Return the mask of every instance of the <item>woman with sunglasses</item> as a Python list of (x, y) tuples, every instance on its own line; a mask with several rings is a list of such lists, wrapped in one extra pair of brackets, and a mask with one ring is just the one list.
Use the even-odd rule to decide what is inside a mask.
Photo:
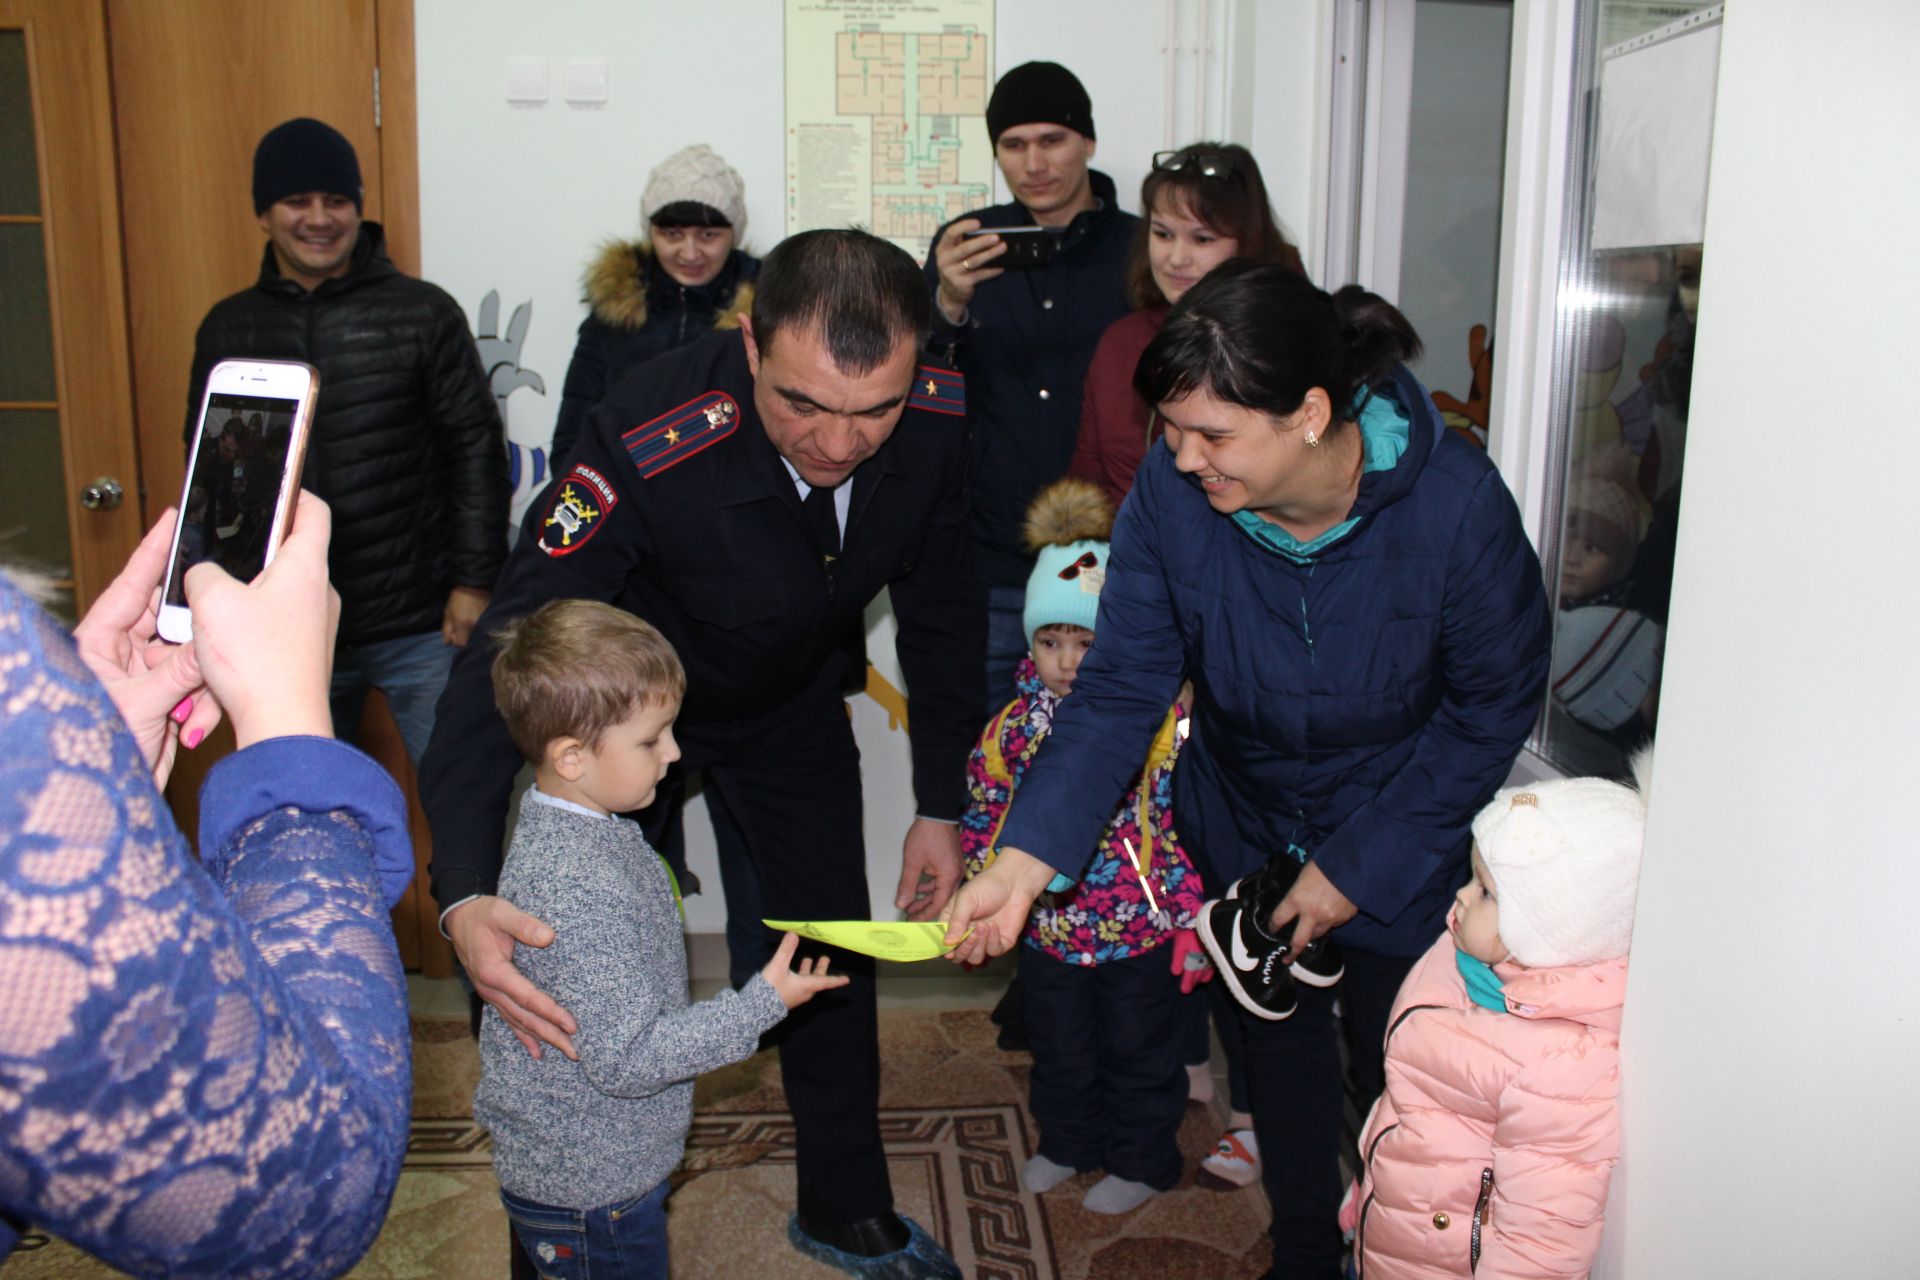
[[(1185, 294), (1141, 357), (1133, 385), (1164, 422), (1166, 447), (1151, 449), (1117, 521), (1100, 605), (1102, 629), (1008, 811), (993, 864), (959, 890), (948, 913), (954, 960), (965, 963), (1008, 949), (1040, 890), (1070, 883), (1183, 679), (1193, 681), (1192, 727), (1174, 776), (1174, 821), (1206, 884), (1232, 887), (1203, 909), (1197, 930), (1237, 1003), (1265, 1186), (1272, 1206), (1273, 1277), (1333, 1280), (1340, 1270), (1339, 1166), (1345, 1081), (1332, 1005), (1342, 1002), (1357, 1101), (1363, 1110), (1382, 1089), (1386, 1020), (1401, 979), (1443, 928), (1454, 891), (1467, 880), (1471, 819), (1504, 781), (1544, 699), (1551, 627), (1540, 567), (1511, 496), (1486, 454), (1445, 428), (1426, 391), (1403, 366), (1420, 348), (1408, 322), (1387, 302), (1352, 285), (1330, 296), (1287, 267), (1236, 260), (1218, 267)], [(1329, 934), (1345, 963), (1327, 965)]]
[(1101, 338), (1085, 379), (1079, 434), (1069, 474), (1101, 485), (1118, 506), (1131, 488), (1134, 474), (1160, 429), (1131, 382), (1138, 359), (1183, 294), (1218, 265), (1236, 256), (1280, 264), (1303, 273), (1301, 257), (1275, 219), (1257, 161), (1247, 149), (1235, 144), (1200, 142), (1178, 150), (1157, 153), (1141, 190), (1142, 221), (1131, 246), (1127, 264), (1127, 292), (1134, 311), (1111, 325)]

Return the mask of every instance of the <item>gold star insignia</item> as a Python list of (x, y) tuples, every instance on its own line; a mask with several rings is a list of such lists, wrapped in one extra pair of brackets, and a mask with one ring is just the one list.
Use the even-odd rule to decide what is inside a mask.
[(669, 445), (674, 445), (680, 442), (681, 437), (678, 431), (670, 428), (665, 434), (665, 439)]
[(937, 394), (937, 383), (932, 379), (928, 379), (925, 385), (927, 396), (933, 396)]

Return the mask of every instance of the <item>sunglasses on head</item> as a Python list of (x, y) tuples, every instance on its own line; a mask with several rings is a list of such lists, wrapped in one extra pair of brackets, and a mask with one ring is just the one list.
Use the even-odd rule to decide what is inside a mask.
[(1152, 166), (1157, 171), (1175, 173), (1191, 170), (1203, 178), (1224, 179), (1236, 172), (1235, 158), (1224, 152), (1208, 149), (1183, 148), (1177, 150), (1157, 152), (1153, 157)]
[(1090, 570), (1096, 568), (1098, 564), (1098, 560), (1094, 552), (1089, 551), (1084, 553), (1076, 560), (1058, 572), (1058, 577), (1063, 580), (1075, 580), (1083, 570)]

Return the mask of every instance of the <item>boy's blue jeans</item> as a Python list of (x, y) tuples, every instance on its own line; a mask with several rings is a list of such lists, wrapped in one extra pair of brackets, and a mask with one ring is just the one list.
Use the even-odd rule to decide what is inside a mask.
[(501, 1192), (501, 1198), (520, 1243), (542, 1280), (668, 1280), (668, 1242), (664, 1207), (670, 1185), (665, 1180), (651, 1192), (629, 1201), (588, 1211), (542, 1205)]

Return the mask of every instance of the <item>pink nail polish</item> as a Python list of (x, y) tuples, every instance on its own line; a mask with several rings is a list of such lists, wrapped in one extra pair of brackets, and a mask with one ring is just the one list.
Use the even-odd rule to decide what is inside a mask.
[(186, 733), (183, 738), (184, 745), (189, 749), (196, 748), (205, 737), (205, 730), (198, 728), (194, 728)]
[(176, 724), (184, 724), (191, 714), (194, 705), (192, 695), (188, 695), (180, 700), (171, 710), (170, 717)]

